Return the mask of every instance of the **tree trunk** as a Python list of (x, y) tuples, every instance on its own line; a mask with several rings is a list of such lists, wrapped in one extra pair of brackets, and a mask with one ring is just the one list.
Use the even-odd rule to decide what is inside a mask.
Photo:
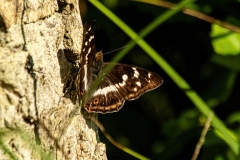
[(80, 110), (76, 94), (75, 80), (77, 75), (79, 54), (81, 49), (82, 33), (82, 26), (79, 8), (77, 0), (37, 0), (0, 0), (0, 159), (22, 159), (26, 160), (39, 159), (107, 159), (105, 145), (99, 142), (97, 128), (95, 124), (84, 116)]

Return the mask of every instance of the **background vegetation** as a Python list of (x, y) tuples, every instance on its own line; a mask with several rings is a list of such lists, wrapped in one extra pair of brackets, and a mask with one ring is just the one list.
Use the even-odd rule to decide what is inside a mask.
[[(140, 47), (136, 46), (128, 52), (120, 62), (123, 63), (132, 64), (146, 68), (159, 74), (164, 80), (164, 84), (159, 88), (153, 91), (147, 93), (137, 100), (125, 103), (124, 107), (117, 113), (103, 115), (99, 114), (99, 120), (111, 136), (120, 143), (151, 159), (171, 160), (182, 159), (191, 159), (204, 126), (209, 109), (213, 110), (215, 115), (213, 119), (216, 123), (211, 127), (206, 136), (205, 142), (198, 157), (199, 160), (212, 159), (212, 160), (237, 159), (239, 154), (238, 140), (240, 133), (240, 112), (239, 107), (240, 89), (238, 72), (240, 68), (240, 35), (231, 29), (229, 30), (189, 15), (180, 12), (172, 16), (152, 30), (144, 39), (155, 51), (164, 58), (191, 87), (185, 89), (179, 85), (180, 81), (176, 78), (171, 77), (164, 67), (159, 64), (156, 59), (152, 58)], [(89, 2), (83, 1), (80, 6), (83, 22), (96, 20), (95, 34), (97, 41), (97, 51), (102, 50), (106, 52), (125, 46), (130, 40), (129, 36), (102, 12)], [(133, 1), (117, 1), (113, 0), (109, 1), (100, 1), (104, 6), (108, 8), (137, 33), (154, 21), (169, 10), (171, 10), (155, 5)], [(199, 12), (236, 26), (240, 26), (240, 2), (235, 0), (223, 1), (214, 0), (208, 1), (201, 0), (189, 3), (186, 7)], [(100, 138), (107, 146), (107, 154), (109, 159), (135, 159), (131, 155), (127, 154), (110, 143), (100, 131)], [(206, 108), (205, 112), (197, 98), (189, 98), (188, 91), (197, 92), (206, 104)], [(106, 63), (119, 54), (117, 53), (112, 53), (104, 56)], [(231, 136), (228, 139), (221, 129), (222, 125), (227, 127), (222, 129)], [(219, 126), (216, 120), (217, 117), (221, 120)], [(171, 1), (176, 4), (181, 1)]]

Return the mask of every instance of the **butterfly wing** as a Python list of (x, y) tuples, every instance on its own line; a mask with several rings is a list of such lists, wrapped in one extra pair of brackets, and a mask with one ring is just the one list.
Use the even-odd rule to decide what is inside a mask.
[(124, 104), (125, 99), (124, 98), (121, 92), (119, 92), (118, 88), (115, 86), (109, 78), (105, 77), (105, 78), (101, 83), (97, 89), (93, 92), (91, 96), (87, 97), (84, 104), (84, 108), (89, 112), (106, 113), (117, 112)]
[[(96, 47), (95, 43), (94, 34), (91, 26), (88, 22), (84, 25), (83, 34), (83, 39), (82, 50), (80, 56), (80, 67), (77, 80), (77, 88), (78, 98), (83, 100), (84, 104), (84, 108), (89, 112), (107, 113), (111, 112), (115, 112), (122, 108), (125, 100), (132, 100), (136, 99), (140, 96), (146, 92), (159, 87), (163, 83), (163, 79), (161, 77), (154, 73), (142, 68), (130, 65), (124, 64), (117, 64), (113, 67), (111, 71), (104, 70), (110, 63), (103, 63), (103, 52), (96, 52)], [(102, 72), (106, 75), (101, 81), (100, 85), (94, 89), (93, 87), (93, 93), (91, 86)]]
[(80, 56), (80, 67), (77, 80), (77, 90), (79, 99), (81, 99), (84, 94), (88, 89), (93, 80), (94, 61), (95, 60), (96, 48), (95, 42), (94, 35), (92, 28), (89, 22), (85, 22), (87, 23), (84, 26), (83, 33), (83, 37), (82, 50)]
[[(115, 112), (122, 108), (123, 104), (124, 104), (125, 100), (135, 100), (146, 92), (154, 89), (158, 87), (163, 83), (163, 79), (158, 75), (145, 69), (131, 65), (125, 64), (116, 64), (110, 72), (104, 74), (107, 74), (97, 89), (93, 92), (92, 96), (89, 96), (85, 102), (84, 107), (90, 112), (95, 112), (104, 113)], [(103, 72), (107, 65), (112, 63), (105, 63), (103, 67)]]

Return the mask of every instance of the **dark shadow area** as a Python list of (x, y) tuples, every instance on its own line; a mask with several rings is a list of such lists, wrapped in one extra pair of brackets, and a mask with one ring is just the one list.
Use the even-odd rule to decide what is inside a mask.
[(6, 25), (2, 16), (0, 14), (0, 31), (6, 33), (7, 32), (6, 27)]
[(58, 59), (60, 68), (60, 72), (61, 82), (64, 84), (63, 91), (65, 97), (70, 98), (73, 104), (76, 104), (77, 100), (76, 83), (77, 76), (78, 70), (78, 69), (75, 64), (72, 63), (68, 61), (67, 60), (66, 58), (63, 50), (59, 50), (57, 54)]
[(37, 145), (40, 145), (41, 143), (39, 132), (39, 115), (37, 103), (37, 95), (36, 97), (37, 89), (37, 81), (36, 76), (33, 70), (34, 63), (33, 60), (32, 56), (29, 54), (27, 57), (27, 59), (26, 63), (25, 68), (31, 76), (32, 80), (33, 79), (34, 99), (34, 105), (36, 114), (36, 118), (38, 119), (34, 120), (33, 117), (23, 117), (24, 121), (27, 123), (28, 123), (32, 125), (33, 123), (34, 127), (35, 139)]

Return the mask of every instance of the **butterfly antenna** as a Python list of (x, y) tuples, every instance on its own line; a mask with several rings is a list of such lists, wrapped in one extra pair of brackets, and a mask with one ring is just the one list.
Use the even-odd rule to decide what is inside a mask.
[(108, 52), (104, 53), (104, 55), (107, 54), (117, 51), (124, 48), (128, 46), (129, 45), (125, 45), (125, 46), (119, 48)]

